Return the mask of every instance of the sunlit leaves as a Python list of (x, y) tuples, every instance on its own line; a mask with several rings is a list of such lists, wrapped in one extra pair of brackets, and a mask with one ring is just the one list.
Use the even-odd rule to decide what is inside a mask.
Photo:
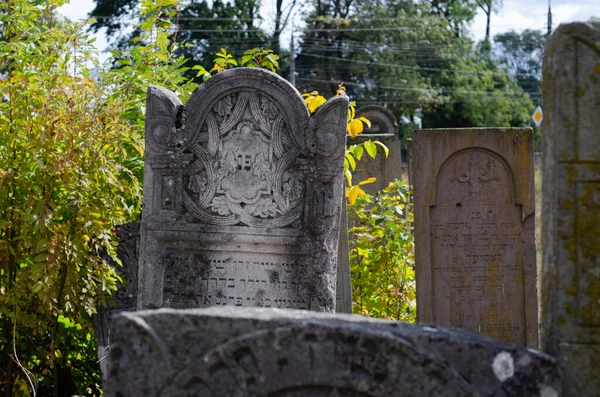
[(362, 133), (364, 129), (364, 125), (362, 124), (366, 124), (370, 128), (371, 124), (369, 120), (364, 117), (359, 117), (361, 118), (351, 120), (348, 124), (347, 129), (348, 134), (353, 138), (355, 138), (358, 134)]
[(319, 95), (317, 91), (314, 91), (310, 93), (306, 93), (302, 94), (302, 96), (310, 112), (310, 113), (314, 113), (318, 107), (319, 107), (326, 102), (326, 100), (323, 96)]
[(272, 50), (259, 48), (255, 48), (245, 51), (241, 59), (241, 66), (255, 68), (263, 68), (275, 72), (279, 65), (279, 55), (275, 54)]
[(351, 243), (350, 258), (353, 295), (353, 312), (369, 316), (414, 322), (416, 318), (416, 294), (415, 287), (413, 235), (411, 230), (412, 212), (408, 198), (410, 194), (404, 182), (396, 181), (374, 197), (352, 192), (356, 196), (349, 206), (349, 214), (355, 221), (355, 226), (351, 228)]
[(202, 77), (203, 81), (206, 81), (209, 77), (210, 79), (211, 75), (203, 66), (199, 65), (194, 65), (192, 68), (192, 70), (198, 70), (196, 77)]
[(381, 142), (368, 140), (368, 141), (362, 143), (349, 146), (346, 150), (344, 159), (345, 175), (347, 185), (346, 192), (346, 196), (351, 204), (353, 204), (357, 197), (361, 197), (365, 195), (365, 193), (360, 187), (361, 185), (368, 184), (375, 182), (375, 178), (369, 178), (356, 184), (353, 183), (353, 177), (352, 173), (356, 167), (356, 162), (361, 160), (365, 151), (367, 152), (370, 157), (375, 158), (377, 155), (377, 146), (381, 146), (384, 151), (387, 158), (389, 152), (388, 148)]
[(210, 72), (218, 73), (228, 69), (228, 68), (237, 66), (238, 64), (234, 58), (232, 54), (228, 53), (225, 48), (221, 48), (221, 51), (216, 54), (214, 61), (214, 65)]
[[(43, 2), (40, 7), (27, 0), (12, 0), (0, 3), (1, 53), (6, 55), (0, 62), (6, 76), (0, 82), (0, 149), (0, 222), (0, 343), (0, 360), (13, 353), (12, 334), (16, 328), (15, 338), (20, 361), (34, 374), (33, 378), (49, 391), (53, 384), (53, 366), (60, 365), (80, 388), (71, 394), (99, 395), (100, 379), (90, 316), (116, 287), (118, 277), (100, 256), (100, 251), (115, 255), (116, 242), (111, 231), (114, 226), (140, 216), (145, 96), (149, 84), (159, 84), (177, 92), (184, 102), (197, 85), (181, 76), (186, 60), (177, 53), (178, 45), (170, 39), (170, 25), (167, 17), (173, 13), (174, 0), (144, 1), (142, 5), (141, 34), (130, 49), (113, 52), (115, 69), (101, 69), (99, 79), (91, 70), (94, 52), (83, 23), (53, 22), (51, 15), (55, 2)], [(3, 361), (0, 382), (13, 383), (16, 395), (30, 395), (31, 389), (20, 370), (8, 375)]]

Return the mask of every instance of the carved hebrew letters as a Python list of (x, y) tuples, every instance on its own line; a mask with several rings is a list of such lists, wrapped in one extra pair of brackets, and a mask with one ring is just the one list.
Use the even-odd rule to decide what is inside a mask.
[[(507, 343), (524, 344), (525, 338), (523, 294), (523, 247), (520, 229), (520, 209), (514, 204), (512, 174), (503, 161), (488, 150), (468, 149), (454, 155), (443, 165), (437, 178), (437, 205), (431, 208), (431, 228), (434, 297), (436, 308), (433, 322), (479, 332)], [(511, 302), (511, 311), (505, 310), (507, 302)]]
[[(415, 139), (415, 156), (418, 161), (415, 180), (417, 263), (417, 292), (419, 321), (461, 328), (481, 333), (507, 343), (537, 347), (537, 302), (533, 210), (533, 161), (530, 132), (526, 130), (419, 130)], [(520, 169), (517, 176), (512, 169)]]
[(312, 118), (298, 92), (283, 79), (265, 70), (240, 68), (221, 73), (200, 86), (184, 107), (172, 93), (156, 87), (150, 88), (146, 130), (148, 135), (144, 187), (144, 209), (142, 225), (139, 308), (168, 307), (184, 308), (217, 305), (288, 307), (316, 310), (334, 310), (335, 290), (336, 254), (342, 192), (347, 98), (339, 97), (326, 102)]

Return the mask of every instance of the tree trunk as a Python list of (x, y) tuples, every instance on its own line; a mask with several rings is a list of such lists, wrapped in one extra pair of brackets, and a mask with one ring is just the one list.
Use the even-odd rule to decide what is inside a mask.
[(484, 12), (486, 12), (487, 19), (486, 26), (486, 32), (485, 39), (488, 43), (490, 40), (490, 26), (492, 7), (492, 1), (490, 0), (489, 5), (487, 12), (484, 9)]

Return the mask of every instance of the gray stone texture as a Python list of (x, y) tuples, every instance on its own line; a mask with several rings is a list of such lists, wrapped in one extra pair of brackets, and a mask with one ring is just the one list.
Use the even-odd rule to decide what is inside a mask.
[(125, 311), (135, 311), (137, 304), (137, 293), (138, 261), (140, 229), (140, 222), (139, 221), (116, 226), (116, 236), (118, 240), (117, 257), (122, 262), (120, 266), (108, 257), (107, 259), (111, 265), (120, 275), (125, 284), (119, 284), (117, 290), (113, 295), (113, 305), (97, 307), (97, 313), (94, 317), (94, 319), (98, 349), (98, 355), (103, 372), (105, 372), (105, 357), (109, 351), (111, 335), (113, 334), (112, 327), (112, 319), (118, 314)]
[(378, 148), (378, 154), (374, 160), (365, 152), (362, 160), (357, 162), (353, 177), (357, 181), (365, 180), (370, 177), (377, 177), (376, 183), (361, 186), (368, 194), (374, 194), (385, 188), (392, 182), (397, 179), (402, 179), (402, 164), (401, 141), (398, 135), (398, 130), (396, 118), (389, 110), (383, 107), (374, 105), (361, 107), (356, 110), (356, 117), (365, 117), (371, 121), (371, 128), (366, 128), (363, 133), (354, 138), (348, 138), (348, 144), (356, 144), (364, 142), (368, 140), (378, 141), (386, 145), (389, 150), (389, 155), (387, 159), (380, 148)]
[(340, 313), (352, 313), (352, 299), (351, 280), (350, 267), (348, 222), (347, 207), (345, 196), (342, 201), (338, 249), (337, 264), (336, 302), (336, 308), (335, 312)]
[(544, 57), (543, 72), (544, 130), (543, 145), (543, 194), (542, 227), (543, 235), (542, 310), (542, 350), (557, 356), (564, 380), (563, 388), (565, 396), (599, 396), (600, 390), (600, 128), (600, 24), (573, 23), (559, 26), (547, 42)]
[(415, 242), (418, 322), (455, 327), (481, 333), (504, 342), (538, 348), (538, 309), (534, 225), (533, 135), (531, 129), (448, 129), (444, 130), (416, 130), (414, 137), (414, 152)]
[(282, 78), (265, 70), (238, 68), (217, 74), (200, 86), (184, 106), (173, 93), (158, 87), (150, 87), (147, 100), (146, 129), (146, 152), (144, 178), (144, 208), (141, 230), (138, 309), (163, 307), (186, 308), (216, 305), (259, 306), (334, 311), (340, 208), (343, 192), (343, 164), (348, 97), (335, 97), (324, 104), (311, 117), (297, 90)]
[(367, 318), (355, 315), (321, 313), (295, 310), (255, 308), (214, 307), (203, 309), (182, 310), (164, 309), (121, 314), (117, 319), (119, 331), (109, 358), (109, 375), (105, 385), (105, 397), (159, 396), (164, 397), (239, 397), (243, 396), (346, 397), (368, 396), (375, 397), (534, 396), (559, 396), (560, 380), (554, 359), (544, 354), (518, 346), (506, 345), (486, 337), (457, 329), (428, 327)]

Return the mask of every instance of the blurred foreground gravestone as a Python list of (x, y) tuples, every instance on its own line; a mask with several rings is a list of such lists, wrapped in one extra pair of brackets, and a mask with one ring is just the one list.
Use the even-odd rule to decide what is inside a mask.
[(543, 150), (543, 210), (542, 341), (543, 350), (556, 356), (563, 374), (563, 394), (569, 397), (598, 396), (600, 392), (600, 23), (574, 23), (559, 26), (547, 42), (544, 56), (543, 71), (544, 129)]
[(298, 91), (285, 80), (266, 70), (239, 68), (220, 73), (201, 85), (184, 106), (171, 91), (152, 86), (148, 92), (146, 122), (146, 144), (144, 178), (144, 208), (141, 227), (138, 309), (163, 307), (188, 308), (216, 305), (255, 306), (307, 309), (321, 311), (334, 311), (340, 209), (343, 192), (343, 167), (348, 101), (346, 97), (335, 97), (324, 104), (311, 117)]
[(116, 320), (117, 334), (109, 357), (108, 374), (104, 392), (107, 397), (134, 396), (246, 397), (254, 396), (285, 397), (426, 397), (484, 396), (555, 397), (560, 394), (560, 381), (555, 362), (551, 357), (522, 347), (506, 345), (483, 336), (460, 330), (428, 327), (367, 318), (361, 316), (259, 308), (214, 307), (205, 309), (182, 310), (164, 309), (121, 314)]
[(534, 228), (533, 138), (531, 129), (441, 129), (437, 130), (417, 130), (414, 137), (415, 241), (418, 322), (461, 328), (481, 333), (504, 342), (538, 348), (538, 309)]
[(371, 128), (366, 128), (363, 133), (354, 138), (349, 138), (347, 144), (358, 144), (369, 140), (382, 142), (389, 150), (389, 155), (387, 158), (381, 149), (377, 148), (378, 153), (376, 157), (372, 158), (365, 152), (362, 159), (356, 163), (356, 168), (353, 174), (354, 181), (361, 181), (371, 177), (378, 178), (374, 183), (361, 186), (368, 194), (375, 194), (385, 188), (392, 182), (397, 179), (402, 179), (402, 165), (401, 142), (398, 136), (398, 130), (396, 118), (388, 109), (380, 106), (364, 106), (356, 109), (356, 117), (365, 117), (371, 121)]

